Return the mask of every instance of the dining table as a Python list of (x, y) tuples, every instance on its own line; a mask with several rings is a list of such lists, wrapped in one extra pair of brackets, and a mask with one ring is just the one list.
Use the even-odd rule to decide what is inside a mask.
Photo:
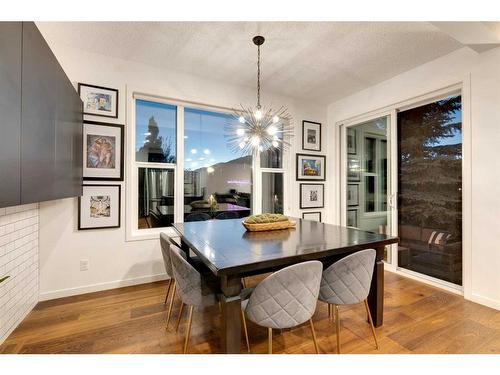
[(312, 260), (320, 260), (325, 268), (347, 255), (366, 249), (376, 249), (376, 258), (368, 302), (375, 327), (381, 326), (383, 322), (384, 270), (383, 260), (385, 247), (398, 242), (397, 237), (341, 226), (296, 218), (289, 218), (296, 223), (294, 228), (259, 232), (248, 232), (242, 224), (242, 219), (220, 220), (213, 220), (197, 222), (176, 223), (172, 226), (179, 236), (182, 249), (189, 260), (190, 250), (195, 253), (208, 269), (217, 277), (220, 287), (220, 298), (222, 310), (222, 352), (227, 353), (240, 353), (241, 339), (241, 302), (242, 278), (275, 271), (290, 265)]

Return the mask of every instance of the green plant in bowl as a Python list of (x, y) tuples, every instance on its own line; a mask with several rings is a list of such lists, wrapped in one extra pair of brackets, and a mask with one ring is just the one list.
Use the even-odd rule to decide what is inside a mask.
[(251, 224), (261, 224), (279, 222), (288, 220), (288, 217), (284, 215), (280, 214), (264, 213), (265, 214), (253, 215), (248, 217), (245, 221), (246, 223)]

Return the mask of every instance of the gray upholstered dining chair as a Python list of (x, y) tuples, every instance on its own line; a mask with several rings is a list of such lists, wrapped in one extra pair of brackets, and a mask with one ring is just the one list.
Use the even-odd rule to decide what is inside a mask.
[[(182, 252), (177, 246), (171, 245), (170, 249), (173, 272), (177, 287), (177, 292), (182, 302), (177, 323), (176, 330), (178, 329), (181, 318), (184, 305), (188, 305), (189, 309), (188, 322), (183, 352), (187, 354), (187, 350), (190, 337), (194, 307), (207, 307), (218, 303), (217, 292), (217, 284), (211, 278), (201, 277), (200, 273), (182, 256)], [(248, 341), (248, 334), (245, 326), (245, 333), (247, 345), (249, 350)]]
[(175, 244), (174, 240), (165, 233), (160, 233), (160, 242), (163, 260), (165, 266), (166, 272), (170, 278), (168, 282), (167, 291), (165, 298), (164, 304), (166, 304), (171, 290), (172, 290), (172, 294), (167, 316), (166, 327), (168, 328), (169, 323), (172, 311), (174, 301), (176, 293), (176, 284), (172, 266), (171, 257), (171, 252), (170, 248), (172, 244)]
[(245, 315), (251, 321), (261, 326), (268, 328), (268, 353), (272, 353), (272, 329), (282, 329), (294, 327), (309, 321), (312, 336), (316, 353), (319, 353), (312, 317), (316, 308), (322, 272), (322, 263), (318, 261), (309, 261), (290, 266), (273, 273), (257, 285), (248, 300), (243, 301), (242, 306), (244, 311), (243, 318), (244, 329), (246, 329)]
[(339, 305), (349, 305), (364, 302), (365, 307), (368, 319), (375, 342), (376, 347), (378, 350), (378, 343), (372, 319), (367, 300), (372, 279), (376, 256), (376, 251), (372, 249), (368, 249), (354, 253), (338, 261), (323, 271), (319, 295), (319, 300), (328, 303), (330, 313), (330, 306), (333, 305), (335, 312), (335, 316), (337, 343), (337, 353), (340, 353), (340, 322)]

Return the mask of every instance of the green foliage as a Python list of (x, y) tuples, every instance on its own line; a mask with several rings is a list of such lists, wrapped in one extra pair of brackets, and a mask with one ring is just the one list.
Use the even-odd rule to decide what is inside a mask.
[(0, 278), (0, 283), (1, 283), (10, 277), (11, 276), (7, 276)]
[(246, 223), (253, 224), (270, 223), (274, 222), (287, 221), (288, 217), (284, 215), (280, 214), (276, 214), (266, 213), (265, 214), (255, 215), (253, 215), (249, 217), (245, 220)]
[(453, 144), (448, 140), (461, 133), (461, 96), (454, 96), (403, 112), (398, 118), (398, 130), (400, 142), (400, 184), (399, 191), (400, 197), (399, 212), (401, 223), (444, 230), (457, 235), (461, 232), (461, 186), (462, 150), (460, 140)]
[(158, 124), (154, 118), (154, 115), (149, 119), (148, 128), (148, 135), (146, 136), (144, 145), (139, 149), (138, 154), (146, 153), (148, 162), (175, 163), (176, 159), (175, 155), (172, 155), (172, 142), (170, 138), (165, 139), (161, 136), (159, 136), (159, 129)]

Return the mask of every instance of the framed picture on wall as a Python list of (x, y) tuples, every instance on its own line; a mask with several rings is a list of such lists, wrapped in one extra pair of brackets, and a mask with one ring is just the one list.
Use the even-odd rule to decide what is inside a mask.
[(87, 115), (101, 116), (103, 117), (118, 118), (118, 90), (116, 89), (86, 84), (82, 83), (78, 83), (78, 92), (83, 103), (83, 113)]
[(347, 153), (350, 154), (357, 154), (356, 130), (352, 128), (347, 128)]
[(315, 208), (324, 208), (324, 184), (308, 184), (302, 183), (304, 184), (300, 184), (300, 209)]
[(350, 227), (354, 227), (356, 228), (358, 224), (357, 221), (358, 217), (358, 210), (356, 209), (349, 209), (347, 212), (347, 226)]
[(84, 121), (83, 126), (83, 178), (86, 180), (100, 180), (123, 181), (124, 161), (124, 126), (116, 124), (109, 124), (98, 122), (88, 121)]
[(83, 185), (83, 195), (79, 197), (78, 218), (78, 230), (97, 229), (116, 228), (120, 228), (121, 204), (121, 185), (90, 185)]
[(347, 202), (348, 206), (358, 206), (359, 204), (359, 185), (355, 184), (348, 184), (347, 187)]
[(321, 222), (321, 212), (319, 211), (315, 211), (317, 212), (303, 212), (302, 215), (302, 219), (314, 221)]
[(304, 154), (296, 154), (296, 170), (297, 175), (296, 179), (299, 180), (325, 181), (325, 164), (326, 160), (325, 156), (318, 155)]
[(304, 120), (302, 123), (302, 147), (304, 150), (315, 151), (321, 151), (321, 123), (313, 122)]
[(358, 157), (349, 157), (347, 161), (347, 167), (348, 181), (359, 182), (360, 182), (361, 178), (361, 171), (360, 162)]

